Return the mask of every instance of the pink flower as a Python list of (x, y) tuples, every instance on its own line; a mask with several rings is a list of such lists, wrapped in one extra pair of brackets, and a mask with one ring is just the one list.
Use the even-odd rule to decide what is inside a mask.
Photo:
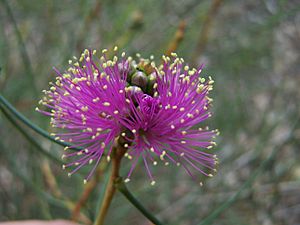
[(62, 128), (65, 132), (56, 134), (59, 139), (73, 143), (73, 147), (82, 147), (81, 151), (67, 153), (62, 156), (66, 158), (74, 159), (62, 167), (67, 168), (72, 167), (70, 175), (85, 165), (94, 163), (94, 167), (85, 179), (88, 180), (105, 153), (108, 160), (116, 141), (128, 150), (125, 155), (133, 163), (125, 181), (128, 181), (139, 160), (143, 162), (153, 185), (155, 182), (149, 166), (150, 162), (155, 165), (161, 161), (167, 166), (170, 162), (183, 166), (188, 173), (195, 178), (195, 171), (208, 176), (212, 176), (211, 171), (215, 170), (217, 159), (215, 155), (209, 152), (215, 142), (211, 141), (219, 131), (197, 128), (202, 122), (210, 117), (209, 107), (212, 100), (207, 96), (212, 89), (213, 81), (210, 77), (207, 81), (199, 76), (202, 69), (190, 69), (183, 64), (183, 59), (177, 58), (176, 54), (172, 54), (171, 58), (163, 56), (163, 64), (159, 66), (149, 60), (140, 58), (138, 64), (130, 57), (126, 58), (124, 52), (119, 60), (115, 55), (112, 60), (108, 60), (104, 50), (100, 60), (96, 60), (92, 51), (85, 50), (78, 62), (72, 63), (67, 72), (61, 73), (56, 69), (57, 76), (49, 91), (45, 91), (46, 97), (39, 102), (48, 107), (50, 111), (39, 111), (51, 117), (51, 124), (55, 127)]

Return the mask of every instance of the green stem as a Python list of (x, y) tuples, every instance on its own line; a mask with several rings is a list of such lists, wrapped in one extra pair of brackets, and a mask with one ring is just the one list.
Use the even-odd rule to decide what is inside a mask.
[[(68, 147), (72, 145), (69, 143), (57, 140), (53, 137), (49, 135), (49, 133), (34, 124), (29, 120), (15, 108), (0, 94), (0, 103), (4, 106), (15, 116), (22, 122), (36, 132), (42, 136), (48, 139), (53, 142), (65, 147), (68, 146)], [(72, 149), (77, 150), (81, 150), (81, 148), (69, 148)]]
[(299, 122), (299, 118), (298, 118), (290, 132), (290, 135), (279, 145), (275, 147), (270, 155), (267, 159), (263, 160), (259, 167), (252, 174), (244, 183), (235, 194), (226, 201), (220, 206), (207, 216), (199, 225), (207, 225), (212, 224), (215, 219), (224, 211), (230, 207), (239, 197), (244, 190), (250, 187), (255, 180), (261, 173), (262, 171), (266, 169), (269, 164), (274, 158), (280, 149), (286, 144), (293, 138), (293, 132), (297, 126), (298, 122)]
[(115, 185), (118, 190), (119, 191), (126, 197), (128, 201), (132, 203), (140, 212), (154, 224), (157, 225), (162, 225), (162, 223), (153, 215), (134, 197), (128, 189), (125, 184), (121, 178), (120, 177), (117, 181), (116, 179)]
[(3, 107), (3, 106), (0, 105), (0, 109), (6, 118), (11, 122), (13, 126), (15, 126), (18, 131), (36, 148), (33, 149), (38, 149), (39, 151), (39, 152), (53, 160), (55, 162), (59, 164), (63, 164), (63, 161), (58, 158), (50, 153), (44, 149), (43, 148), (31, 135), (27, 132), (13, 119), (9, 113), (7, 113)]

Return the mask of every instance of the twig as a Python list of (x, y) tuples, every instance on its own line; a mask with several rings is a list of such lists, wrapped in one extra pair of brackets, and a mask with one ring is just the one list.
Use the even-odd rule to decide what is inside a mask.
[(13, 126), (15, 126), (18, 131), (36, 148), (33, 149), (38, 149), (40, 153), (41, 153), (49, 158), (50, 158), (55, 162), (59, 164), (60, 164), (64, 163), (58, 158), (46, 150), (27, 132), (20, 126), (19, 125), (9, 114), (0, 103), (0, 109), (6, 118), (11, 122)]
[(59, 188), (58, 187), (55, 177), (53, 174), (49, 164), (49, 161), (45, 159), (42, 163), (41, 165), (41, 169), (44, 176), (45, 176), (45, 180), (48, 187), (55, 197), (60, 198), (62, 197), (62, 194)]
[(103, 163), (100, 164), (95, 175), (92, 180), (87, 183), (82, 194), (80, 198), (76, 204), (73, 210), (71, 219), (74, 221), (78, 221), (78, 217), (81, 209), (86, 203), (92, 192), (97, 185), (107, 165), (107, 164), (103, 162)]
[(218, 11), (222, 2), (222, 0), (213, 0), (212, 3), (212, 4), (205, 18), (203, 23), (198, 41), (193, 57), (192, 56), (193, 61), (193, 65), (197, 65), (197, 60), (203, 53), (205, 49), (208, 39), (210, 33), (213, 20), (215, 18)]
[(120, 191), (127, 199), (127, 200), (131, 202), (139, 211), (155, 225), (162, 225), (162, 223), (147, 210), (129, 191), (121, 178), (120, 177), (117, 181), (116, 179), (115, 185), (119, 192)]
[[(12, 106), (0, 93), (0, 103), (16, 117), (23, 123), (42, 136), (62, 146), (66, 147), (66, 146), (70, 147), (71, 145), (70, 143), (64, 142), (57, 140), (53, 137), (48, 134), (48, 132), (47, 132), (31, 122), (31, 121), (27, 119), (24, 115), (17, 111), (17, 109)], [(69, 149), (80, 150), (82, 149), (80, 148), (75, 148), (73, 147)]]
[(119, 178), (119, 172), (121, 161), (126, 151), (126, 149), (122, 148), (119, 146), (114, 148), (112, 156), (112, 169), (111, 173), (105, 192), (102, 204), (94, 225), (103, 225), (106, 216), (113, 197), (116, 189), (115, 185), (115, 181)]
[(100, 0), (96, 0), (95, 4), (92, 8), (88, 14), (85, 18), (84, 22), (83, 27), (78, 35), (78, 37), (79, 37), (76, 45), (76, 49), (79, 51), (82, 51), (84, 42), (84, 38), (86, 37), (86, 33), (87, 33), (90, 27), (93, 20), (98, 17), (101, 10), (101, 2)]
[(179, 46), (182, 41), (184, 37), (186, 25), (186, 21), (184, 20), (182, 20), (179, 24), (178, 28), (173, 38), (169, 44), (169, 45), (165, 53), (168, 56), (170, 56), (172, 52), (175, 52)]

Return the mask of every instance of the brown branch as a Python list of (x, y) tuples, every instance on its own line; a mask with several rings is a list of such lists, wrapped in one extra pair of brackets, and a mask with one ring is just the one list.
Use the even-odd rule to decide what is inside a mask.
[(210, 33), (212, 26), (213, 19), (215, 18), (218, 11), (223, 0), (213, 0), (212, 3), (212, 4), (204, 20), (203, 24), (195, 51), (193, 57), (193, 65), (195, 65), (197, 64), (197, 60), (203, 53), (207, 44)]
[(119, 171), (121, 163), (121, 161), (126, 151), (127, 150), (123, 148), (118, 145), (118, 147), (113, 148), (112, 157), (112, 169), (109, 181), (107, 185), (102, 204), (98, 215), (94, 224), (97, 225), (103, 225), (104, 221), (110, 205), (115, 192), (116, 191), (115, 182), (119, 177)]
[(101, 2), (100, 0), (96, 0), (95, 4), (92, 8), (89, 13), (85, 18), (83, 26), (78, 36), (79, 37), (76, 45), (76, 49), (79, 51), (82, 51), (84, 47), (84, 38), (86, 37), (86, 33), (87, 33), (94, 19), (98, 17), (100, 13), (101, 9)]
[(74, 221), (78, 221), (79, 215), (80, 217), (80, 212), (81, 208), (85, 205), (89, 197), (94, 189), (97, 185), (107, 165), (105, 162), (102, 162), (99, 166), (96, 172), (96, 174), (91, 181), (88, 182), (85, 187), (83, 193), (78, 201), (74, 207), (72, 214), (71, 220)]
[(186, 21), (184, 20), (182, 20), (179, 24), (178, 28), (173, 38), (169, 44), (169, 45), (165, 53), (165, 55), (170, 56), (172, 52), (175, 52), (179, 46), (182, 41), (184, 37), (186, 25)]
[[(63, 200), (67, 207), (71, 212), (75, 210), (76, 206), (73, 202), (65, 198), (59, 188), (56, 181), (54, 174), (53, 174), (49, 164), (49, 161), (45, 159), (41, 165), (41, 169), (43, 174), (44, 175), (46, 184), (49, 188), (51, 193), (57, 198)], [(85, 224), (91, 224), (91, 223), (90, 219), (80, 212), (80, 207), (79, 210), (77, 217), (77, 221), (82, 222)]]
[(49, 187), (51, 194), (52, 192), (54, 196), (58, 198), (62, 198), (62, 194), (57, 184), (54, 174), (53, 174), (49, 164), (49, 161), (45, 159), (42, 163), (41, 166), (41, 170), (45, 178), (46, 185)]

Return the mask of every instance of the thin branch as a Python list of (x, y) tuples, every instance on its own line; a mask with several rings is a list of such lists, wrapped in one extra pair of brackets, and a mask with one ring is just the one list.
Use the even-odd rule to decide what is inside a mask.
[(106, 216), (115, 192), (116, 191), (115, 182), (119, 177), (119, 171), (121, 163), (121, 161), (126, 151), (126, 149), (120, 147), (116, 147), (113, 149), (112, 160), (112, 169), (109, 181), (107, 185), (102, 204), (94, 225), (103, 225)]
[(162, 225), (162, 223), (145, 208), (132, 194), (128, 189), (125, 184), (121, 178), (119, 178), (115, 183), (116, 188), (126, 197), (128, 201), (132, 203), (139, 211), (155, 225)]
[(59, 164), (63, 164), (63, 161), (58, 158), (46, 150), (37, 142), (35, 138), (34, 138), (19, 125), (9, 114), (3, 107), (4, 106), (0, 105), (0, 109), (6, 118), (11, 122), (13, 126), (15, 126), (18, 131), (35, 147), (34, 149), (38, 150), (38, 152), (53, 160), (55, 162)]
[(94, 177), (87, 183), (80, 198), (74, 207), (71, 219), (74, 221), (78, 221), (79, 214), (81, 209), (86, 203), (92, 192), (95, 188), (97, 185), (103, 173), (106, 168), (107, 164), (104, 162), (102, 162), (99, 166)]
[(92, 6), (91, 9), (88, 14), (85, 18), (84, 21), (83, 26), (78, 35), (78, 41), (77, 39), (76, 49), (81, 52), (84, 47), (84, 39), (90, 28), (92, 23), (95, 18), (99, 17), (100, 11), (101, 13), (101, 8), (102, 4), (100, 0), (96, 0), (95, 5)]
[(197, 45), (194, 53), (192, 58), (193, 60), (193, 65), (197, 65), (197, 60), (203, 53), (207, 44), (210, 33), (212, 26), (213, 19), (215, 18), (218, 11), (222, 2), (222, 0), (213, 0), (212, 3), (212, 4), (204, 20), (201, 30)]
[[(0, 94), (0, 103), (16, 117), (23, 123), (42, 136), (50, 140), (51, 141), (56, 143), (62, 146), (66, 147), (66, 146), (70, 147), (72, 145), (69, 143), (57, 140), (53, 137), (49, 135), (50, 134), (33, 123), (29, 120), (14, 107)], [(80, 148), (73, 148), (73, 147), (69, 149), (80, 150), (82, 149)]]
[(184, 20), (182, 20), (179, 24), (178, 28), (173, 38), (169, 44), (167, 49), (165, 53), (168, 56), (170, 56), (172, 52), (175, 52), (179, 46), (182, 41), (184, 37), (186, 25), (186, 21)]

